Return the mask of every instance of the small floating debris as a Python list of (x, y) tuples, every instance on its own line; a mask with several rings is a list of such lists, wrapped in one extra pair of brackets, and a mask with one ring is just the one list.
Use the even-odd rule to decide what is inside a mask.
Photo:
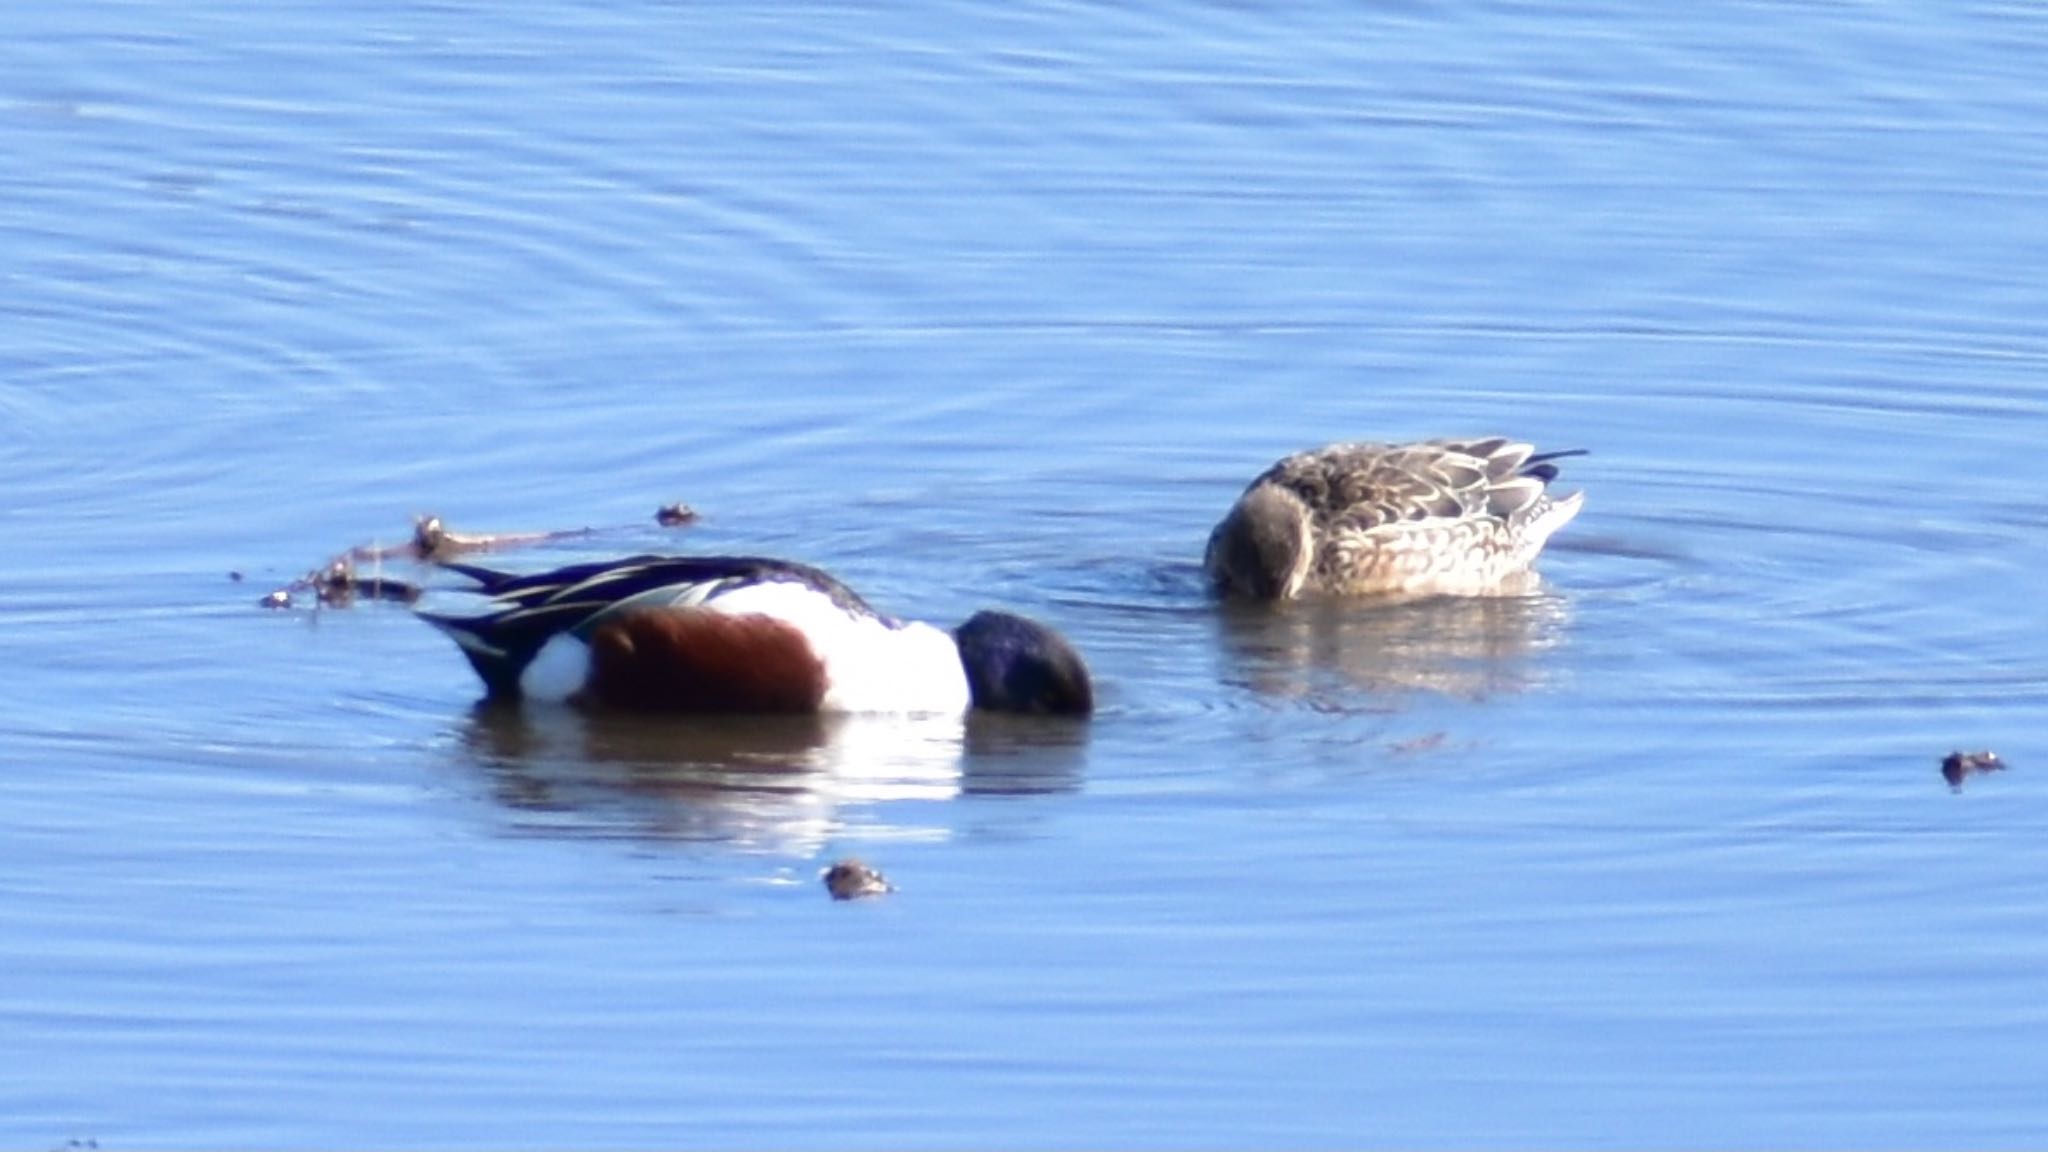
[(448, 543), (449, 534), (444, 523), (437, 515), (423, 515), (415, 518), (414, 532), (411, 545), (413, 553), (420, 558), (429, 558), (441, 552)]
[(882, 874), (857, 859), (849, 858), (836, 862), (823, 872), (822, 878), (833, 899), (844, 901), (882, 895), (896, 891)]
[[(398, 550), (400, 554), (423, 560), (440, 559), (469, 552), (486, 551), (590, 535), (594, 530), (587, 528), (550, 531), (476, 534), (460, 533), (448, 528), (440, 517), (432, 515), (416, 516), (413, 537), (409, 544)], [(370, 555), (378, 559), (391, 554), (372, 550)], [(356, 549), (355, 555), (364, 555), (366, 550)]]
[[(559, 530), (495, 533), (469, 533), (453, 531), (438, 515), (426, 514), (415, 517), (412, 535), (402, 543), (393, 545), (361, 545), (345, 550), (326, 563), (260, 599), (261, 607), (275, 609), (297, 607), (299, 593), (309, 593), (318, 607), (346, 607), (360, 600), (392, 601), (409, 604), (419, 599), (425, 591), (420, 586), (380, 575), (358, 575), (364, 568), (379, 574), (386, 561), (440, 563), (466, 553), (492, 551), (594, 536), (608, 530), (586, 527)], [(679, 501), (657, 510), (656, 520), (664, 526), (676, 527), (696, 522), (701, 514)], [(241, 571), (232, 571), (229, 578), (238, 582), (245, 578)]]
[(1996, 753), (1988, 750), (1979, 752), (1967, 753), (1959, 750), (1951, 753), (1943, 760), (1941, 770), (1943, 776), (1953, 790), (1960, 790), (1968, 776), (2004, 770), (2006, 766)]
[(258, 603), (265, 609), (289, 609), (297, 606), (296, 592), (311, 592), (319, 606), (346, 607), (361, 599), (412, 603), (421, 597), (422, 591), (417, 585), (381, 576), (362, 576), (357, 574), (353, 562), (345, 556), (265, 595)]
[(421, 589), (405, 582), (380, 576), (358, 576), (353, 564), (344, 559), (331, 563), (328, 568), (312, 577), (311, 584), (321, 603), (332, 606), (347, 606), (359, 599), (384, 600), (411, 604), (421, 596)]
[(665, 527), (682, 527), (696, 522), (701, 517), (698, 512), (685, 503), (676, 502), (660, 507), (655, 514), (656, 523)]
[(1448, 732), (1440, 731), (1409, 739), (1395, 742), (1389, 745), (1389, 753), (1396, 756), (1404, 756), (1440, 750), (1444, 747), (1448, 738)]

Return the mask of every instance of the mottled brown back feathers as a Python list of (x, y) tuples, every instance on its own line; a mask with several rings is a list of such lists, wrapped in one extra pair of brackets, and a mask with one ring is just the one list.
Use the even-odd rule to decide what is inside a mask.
[[(1577, 513), (1582, 496), (1551, 497), (1545, 486), (1558, 475), (1557, 458), (1581, 454), (1576, 450), (1535, 455), (1532, 445), (1499, 437), (1406, 443), (1342, 442), (1283, 458), (1255, 480), (1212, 534), (1204, 562), (1214, 587), (1221, 593), (1263, 599), (1288, 598), (1303, 592), (1369, 595), (1392, 593), (1477, 594), (1501, 588), (1528, 569), (1550, 535)], [(1300, 541), (1296, 547), (1270, 546), (1291, 539)]]

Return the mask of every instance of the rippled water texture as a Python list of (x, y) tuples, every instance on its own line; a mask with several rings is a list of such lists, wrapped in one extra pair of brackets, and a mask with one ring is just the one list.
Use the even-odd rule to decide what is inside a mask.
[[(2048, 1129), (2039, 1071), (2048, 987), (2041, 570), (2048, 509), (2035, 482), (2048, 366), (2048, 16), (2032, 5), (1612, 4), (805, 8), (424, 4), (226, 6), (30, 5), (0, 45), (0, 919), (0, 1138), (21, 1147), (592, 1146), (2021, 1145)], [(592, 530), (490, 557), (517, 569), (641, 550), (759, 551), (822, 564), (888, 611), (950, 624), (989, 604), (1046, 618), (1089, 654), (1103, 707), (1088, 726), (881, 720), (683, 724), (485, 710), (458, 652), (396, 604), (262, 611), (257, 599), (351, 545), (395, 545), (426, 512), (464, 531)], [(1587, 502), (1527, 598), (1239, 611), (1206, 601), (1196, 566), (1209, 525), (1275, 456), (1322, 441), (1499, 432), (1560, 449)], [(853, 854), (888, 874), (893, 896), (837, 904), (817, 874)], [(1984, 747), (2010, 766), (1949, 788), (1940, 758)], [(456, 597), (456, 582), (393, 559), (384, 573)], [(686, 529), (651, 519), (677, 499), (704, 513)]]

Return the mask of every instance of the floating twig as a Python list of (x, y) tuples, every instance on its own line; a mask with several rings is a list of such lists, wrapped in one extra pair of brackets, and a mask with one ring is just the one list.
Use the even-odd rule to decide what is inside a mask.
[(597, 531), (589, 527), (553, 531), (481, 534), (458, 533), (447, 528), (438, 516), (427, 515), (416, 518), (414, 536), (408, 547), (414, 559), (433, 560), (471, 552), (488, 551), (592, 535)]
[[(424, 593), (420, 586), (384, 576), (380, 566), (386, 561), (439, 562), (467, 553), (492, 551), (597, 535), (601, 530), (591, 527), (546, 531), (495, 533), (467, 533), (451, 530), (440, 517), (429, 514), (416, 517), (411, 537), (399, 545), (360, 545), (348, 549), (321, 566), (261, 598), (259, 606), (275, 609), (295, 607), (299, 593), (311, 594), (319, 605), (341, 607), (365, 599), (412, 603)], [(679, 501), (657, 510), (656, 521), (666, 527), (681, 527), (698, 521), (699, 513)], [(369, 576), (360, 573), (365, 564), (373, 569)], [(230, 579), (240, 580), (242, 574), (235, 572)]]
[(358, 574), (353, 563), (344, 559), (333, 562), (324, 570), (310, 575), (313, 589), (322, 604), (339, 607), (350, 605), (358, 599), (385, 600), (406, 603), (415, 602), (423, 592), (418, 586), (377, 574), (366, 576)]

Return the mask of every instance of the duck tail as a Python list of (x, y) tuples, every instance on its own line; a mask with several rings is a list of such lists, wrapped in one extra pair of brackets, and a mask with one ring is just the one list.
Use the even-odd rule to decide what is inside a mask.
[(1523, 463), (1518, 475), (1534, 478), (1546, 484), (1556, 480), (1561, 471), (1554, 461), (1565, 458), (1590, 455), (1590, 449), (1574, 448), (1531, 455)]
[(493, 635), (494, 616), (469, 617), (415, 610), (415, 615), (453, 640), (484, 684), (488, 696), (495, 699), (516, 699), (520, 694), (520, 677), (533, 654), (509, 651), (498, 643)]
[[(462, 615), (415, 609), (414, 614), (454, 641), (486, 687), (487, 696), (493, 699), (518, 699), (521, 676), (533, 653), (530, 646), (507, 643), (514, 638), (502, 628), (505, 612), (487, 612), (481, 615)], [(471, 564), (442, 560), (435, 564), (475, 582), (479, 586), (471, 591), (493, 596), (516, 579), (515, 575)]]

